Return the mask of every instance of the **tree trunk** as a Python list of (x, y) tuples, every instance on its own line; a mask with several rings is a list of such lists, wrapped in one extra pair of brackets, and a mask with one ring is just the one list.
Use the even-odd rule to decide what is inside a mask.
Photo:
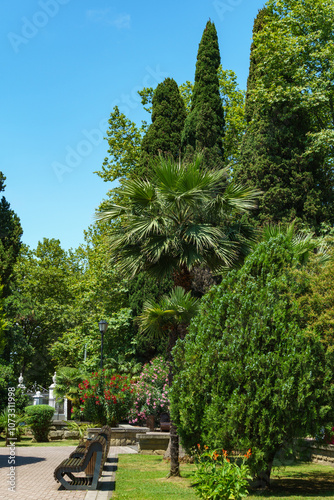
[(170, 427), (170, 468), (169, 477), (178, 476), (180, 476), (179, 463), (179, 437), (177, 433), (177, 429), (173, 422), (171, 422)]
[(177, 271), (173, 271), (173, 277), (174, 287), (179, 286), (183, 288), (187, 293), (191, 290), (192, 280), (193, 277), (191, 272), (189, 271), (187, 267), (183, 266)]
[[(170, 471), (168, 477), (180, 476), (179, 463), (179, 438), (175, 424), (171, 420), (170, 429), (170, 460), (171, 458), (170, 467)], [(173, 381), (172, 360), (172, 356), (171, 352), (175, 344), (178, 337), (178, 332), (177, 328), (175, 329), (171, 329), (169, 333), (168, 358), (169, 362), (169, 366), (168, 383), (170, 389)]]
[(260, 472), (257, 475), (252, 483), (252, 487), (257, 488), (266, 488), (270, 486), (270, 477), (271, 471), (273, 464), (275, 453), (274, 453), (269, 456), (266, 467)]

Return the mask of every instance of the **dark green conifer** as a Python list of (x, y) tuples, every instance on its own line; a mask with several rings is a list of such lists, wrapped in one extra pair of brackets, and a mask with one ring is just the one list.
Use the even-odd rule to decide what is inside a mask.
[(265, 25), (265, 20), (269, 13), (268, 9), (264, 6), (258, 13), (258, 14), (254, 21), (253, 30), (253, 41), (251, 47), (250, 56), (250, 60), (249, 73), (247, 81), (247, 89), (245, 107), (245, 117), (247, 122), (251, 121), (254, 109), (252, 105), (252, 91), (256, 85), (256, 68), (257, 68), (255, 52), (255, 47), (254, 39), (257, 33), (261, 31)]
[[(300, 103), (296, 105), (296, 100), (293, 101), (286, 97), (275, 102), (267, 102), (258, 98), (255, 91), (257, 87), (259, 75), (257, 65), (256, 35), (264, 27), (269, 14), (266, 9), (262, 9), (255, 20), (253, 33), (254, 39), (251, 50), (250, 63), (246, 102), (246, 116), (248, 124), (241, 146), (240, 163), (235, 166), (233, 174), (236, 181), (246, 185), (260, 189), (264, 192), (259, 199), (258, 209), (251, 214), (261, 224), (269, 222), (289, 222), (293, 220), (303, 222), (316, 229), (322, 221), (329, 220), (331, 210), (329, 200), (333, 199), (328, 190), (329, 181), (322, 166), (323, 160), (322, 153), (307, 155), (308, 141), (308, 134), (313, 131), (312, 118), (307, 108)], [(294, 80), (293, 72), (282, 66), (281, 73), (289, 84)], [(275, 80), (266, 74), (273, 85)]]
[(204, 31), (199, 47), (198, 51), (196, 67), (194, 88), (192, 97), (191, 110), (186, 119), (184, 128), (182, 134), (182, 146), (186, 156), (191, 155), (195, 152), (202, 152), (209, 167), (221, 166), (223, 158), (223, 146), (222, 142), (224, 133), (224, 113), (219, 90), (218, 69), (220, 65), (220, 56), (217, 32), (214, 24), (209, 20)]
[(156, 158), (160, 153), (164, 155), (171, 155), (175, 161), (180, 156), (181, 143), (181, 134), (186, 116), (186, 111), (184, 102), (180, 94), (178, 86), (174, 79), (170, 78), (166, 78), (163, 82), (158, 85), (154, 92), (152, 103), (152, 123), (142, 141), (141, 150), (140, 169), (136, 171), (136, 174), (141, 175), (148, 173), (153, 166)]

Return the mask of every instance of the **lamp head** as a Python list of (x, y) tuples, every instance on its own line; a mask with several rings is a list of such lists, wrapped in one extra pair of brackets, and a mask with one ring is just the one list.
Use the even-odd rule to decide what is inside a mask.
[(103, 320), (101, 320), (100, 322), (99, 320), (98, 326), (99, 324), (99, 329), (101, 333), (101, 334), (106, 332), (107, 328), (108, 328), (108, 324), (107, 321)]

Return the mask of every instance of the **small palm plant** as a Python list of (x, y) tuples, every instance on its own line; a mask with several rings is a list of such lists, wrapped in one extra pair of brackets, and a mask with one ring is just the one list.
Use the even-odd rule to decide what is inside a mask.
[[(160, 336), (168, 334), (168, 352), (169, 370), (168, 379), (169, 387), (171, 387), (173, 381), (172, 358), (172, 350), (178, 338), (184, 338), (189, 324), (191, 320), (197, 313), (199, 309), (200, 300), (191, 296), (191, 292), (187, 292), (181, 287), (175, 287), (169, 295), (163, 296), (159, 302), (147, 301), (144, 305), (142, 314), (138, 317), (139, 329), (143, 334), (149, 335), (152, 339), (162, 337)], [(171, 450), (171, 465), (170, 476), (179, 475), (178, 450), (178, 437), (175, 425), (171, 421), (170, 428)]]

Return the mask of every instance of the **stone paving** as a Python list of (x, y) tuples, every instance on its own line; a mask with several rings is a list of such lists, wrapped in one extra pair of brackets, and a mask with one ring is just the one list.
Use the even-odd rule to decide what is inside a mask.
[(71, 491), (60, 489), (60, 485), (55, 480), (53, 474), (54, 470), (76, 447), (71, 446), (53, 447), (44, 446), (42, 447), (15, 447), (15, 492), (8, 491), (9, 455), (8, 448), (0, 448), (0, 500), (109, 500), (112, 496), (112, 492), (115, 488), (115, 472), (117, 468), (117, 455), (121, 453), (136, 453), (136, 451), (129, 447), (111, 447), (109, 452), (108, 463), (106, 463), (100, 485), (100, 489), (96, 491)]

